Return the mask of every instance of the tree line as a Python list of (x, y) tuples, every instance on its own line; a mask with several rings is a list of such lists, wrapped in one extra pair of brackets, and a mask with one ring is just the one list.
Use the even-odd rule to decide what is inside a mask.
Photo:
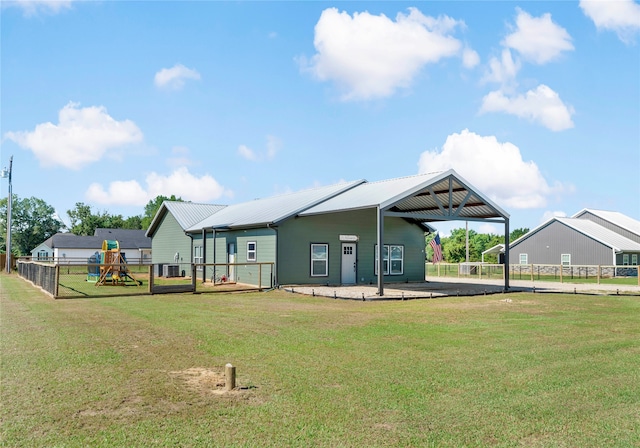
[[(97, 228), (148, 229), (159, 208), (165, 200), (176, 201), (184, 201), (173, 194), (169, 197), (160, 195), (150, 201), (145, 205), (143, 213), (125, 218), (121, 215), (113, 215), (105, 211), (95, 211), (88, 205), (82, 202), (76, 203), (74, 208), (67, 211), (70, 224), (68, 228), (56, 214), (54, 208), (43, 200), (33, 197), (21, 199), (13, 194), (12, 207), (12, 253), (16, 256), (29, 255), (31, 250), (58, 232), (65, 231), (81, 236), (92, 236)], [(452, 231), (450, 236), (441, 238), (441, 245), (444, 261), (453, 263), (464, 262), (466, 258), (466, 229), (460, 228)], [(481, 261), (482, 252), (498, 244), (504, 244), (504, 236), (499, 235), (478, 233), (469, 229), (469, 261)], [(7, 198), (2, 198), (0, 202), (0, 252), (6, 252)], [(510, 234), (510, 242), (529, 232), (527, 228), (514, 229)], [(429, 244), (434, 235), (428, 235), (425, 241), (427, 249), (426, 256), (427, 260), (432, 260), (433, 251)], [(486, 262), (497, 263), (498, 259), (494, 253), (485, 257)]]
[[(66, 226), (56, 213), (54, 207), (39, 198), (31, 197), (22, 199), (14, 194), (12, 198), (12, 218), (11, 247), (13, 256), (22, 256), (29, 255), (30, 251), (49, 238), (59, 232), (66, 231), (81, 236), (92, 236), (97, 228), (115, 228), (144, 230), (148, 229), (157, 211), (165, 200), (176, 201), (184, 201), (174, 195), (169, 197), (160, 195), (148, 202), (142, 214), (124, 218), (122, 215), (113, 215), (105, 211), (95, 211), (88, 205), (82, 202), (76, 203), (74, 208), (67, 211), (70, 227)], [(7, 221), (7, 198), (2, 198), (0, 202), (0, 252), (6, 253)]]
[[(440, 238), (441, 242), (441, 249), (444, 261), (451, 263), (458, 263), (466, 261), (466, 228), (453, 229), (450, 236)], [(503, 235), (478, 233), (470, 228), (469, 233), (469, 262), (478, 262), (482, 260), (482, 252), (499, 244), (505, 244), (505, 239)], [(529, 228), (519, 228), (510, 232), (509, 238), (511, 242), (529, 232)], [(429, 243), (436, 236), (431, 234), (426, 237), (427, 249), (427, 260), (433, 260), (433, 250)], [(488, 263), (496, 263), (499, 261), (496, 254), (486, 254), (484, 261)]]

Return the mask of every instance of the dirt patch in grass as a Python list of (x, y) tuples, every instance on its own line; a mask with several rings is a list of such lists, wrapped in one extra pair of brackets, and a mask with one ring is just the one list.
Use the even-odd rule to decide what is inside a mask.
[(184, 384), (189, 389), (203, 395), (215, 395), (236, 396), (247, 395), (251, 389), (255, 389), (255, 386), (241, 386), (236, 383), (236, 387), (230, 391), (226, 390), (225, 383), (224, 367), (210, 368), (194, 367), (179, 371), (173, 371), (169, 372), (170, 377), (176, 379)]

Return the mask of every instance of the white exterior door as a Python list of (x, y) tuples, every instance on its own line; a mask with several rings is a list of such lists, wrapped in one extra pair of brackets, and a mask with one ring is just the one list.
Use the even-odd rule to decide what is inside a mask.
[[(231, 242), (228, 246), (228, 263), (235, 263), (236, 261), (235, 244)], [(235, 275), (235, 266), (229, 266), (228, 273), (228, 281), (232, 282), (236, 282)]]
[(341, 284), (356, 284), (356, 243), (342, 243)]

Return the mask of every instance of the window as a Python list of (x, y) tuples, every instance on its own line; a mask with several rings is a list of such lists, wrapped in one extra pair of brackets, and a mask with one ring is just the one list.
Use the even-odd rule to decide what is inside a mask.
[(623, 254), (623, 265), (629, 265), (629, 254)]
[[(403, 275), (403, 265), (404, 247), (400, 245), (385, 245), (383, 248), (383, 275)], [(378, 275), (378, 254), (377, 245), (375, 245), (375, 265), (374, 269), (375, 275)]]
[(247, 253), (246, 257), (247, 261), (254, 261), (254, 263), (257, 259), (257, 243), (255, 242), (247, 242)]
[(311, 277), (328, 276), (328, 244), (311, 244)]
[(632, 265), (637, 266), (638, 264), (638, 254), (632, 254)]
[(390, 263), (391, 275), (403, 275), (403, 246), (390, 246), (389, 251), (390, 249)]
[(520, 253), (522, 254), (519, 254), (519, 264), (528, 264), (528, 254), (524, 253)]
[(571, 254), (561, 254), (561, 265), (564, 266), (570, 266), (571, 264)]
[(40, 250), (37, 255), (37, 260), (47, 260), (48, 258), (48, 252), (44, 250)]
[(196, 266), (196, 270), (198, 271), (202, 271), (203, 267), (201, 264), (203, 263), (203, 247), (201, 246), (195, 246), (194, 249), (194, 257), (193, 261)]

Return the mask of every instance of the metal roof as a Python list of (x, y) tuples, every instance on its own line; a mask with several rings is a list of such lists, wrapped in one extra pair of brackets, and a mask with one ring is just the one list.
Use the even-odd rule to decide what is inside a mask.
[(610, 211), (590, 209), (583, 209), (583, 210), (574, 215), (573, 218), (578, 218), (585, 213), (589, 213), (631, 232), (640, 236), (640, 222), (628, 216), (616, 211)]
[(227, 207), (226, 205), (206, 204), (177, 201), (164, 201), (154, 218), (146, 233), (147, 237), (153, 235), (162, 218), (167, 211), (171, 213), (184, 231), (196, 223), (201, 221), (210, 216)]
[(606, 245), (619, 252), (640, 252), (640, 244), (627, 238), (592, 221), (586, 219), (572, 218), (554, 218), (558, 221), (568, 226), (589, 237)]
[(421, 222), (453, 220), (485, 220), (491, 218), (506, 218), (510, 216), (492, 201), (479, 192), (453, 170), (443, 172), (431, 173), (362, 184), (342, 194), (323, 202), (300, 213), (301, 216), (357, 209), (379, 207), (389, 216), (399, 216)]
[(246, 202), (228, 206), (221, 210), (190, 226), (185, 230), (193, 232), (206, 228), (228, 228), (275, 224), (298, 213), (302, 210), (342, 193), (364, 182), (363, 180), (358, 180), (300, 191)]
[[(121, 249), (132, 249), (151, 248), (151, 240), (144, 235), (144, 231), (140, 230), (132, 230), (128, 232), (122, 232), (123, 229), (101, 229), (102, 233), (96, 231), (96, 235), (90, 236), (81, 236), (70, 233), (58, 233), (49, 238), (42, 243), (52, 249), (92, 249), (101, 250), (104, 239), (118, 240)], [(113, 231), (117, 233), (119, 237), (115, 238), (115, 234), (108, 235), (107, 231)], [(130, 232), (136, 233), (130, 233), (128, 237), (124, 235)]]

